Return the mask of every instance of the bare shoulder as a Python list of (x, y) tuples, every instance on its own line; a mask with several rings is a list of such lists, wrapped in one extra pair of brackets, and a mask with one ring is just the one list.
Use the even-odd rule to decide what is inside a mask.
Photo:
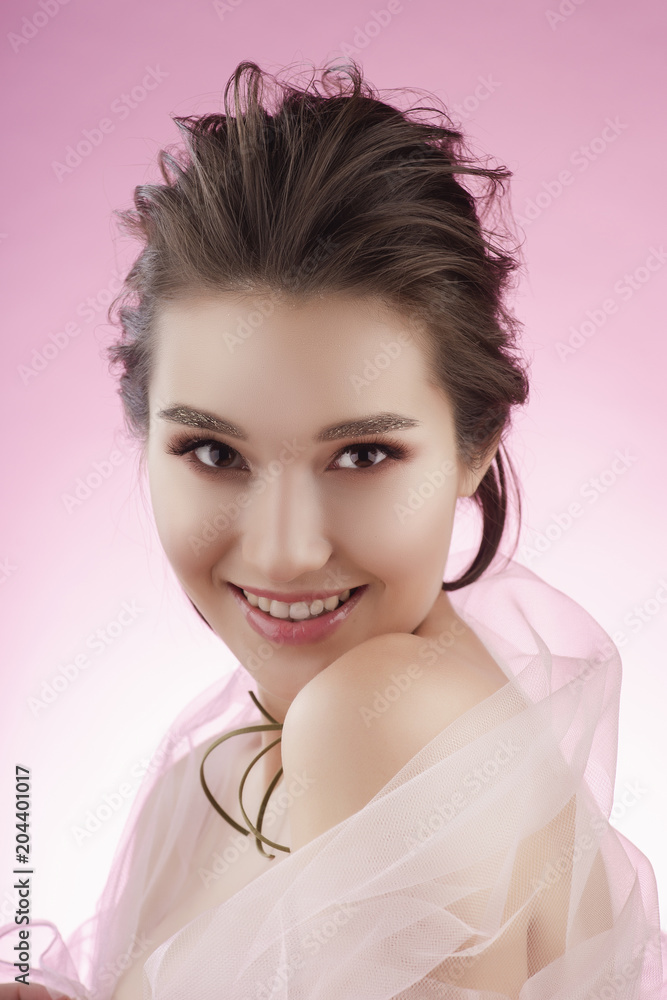
[(294, 801), (289, 813), (293, 849), (297, 849), (364, 807), (421, 749), (461, 715), (498, 690), (506, 678), (476, 660), (468, 645), (442, 650), (435, 658), (425, 654), (430, 647), (424, 638), (405, 633), (392, 633), (370, 638), (334, 661), (301, 690), (290, 706), (283, 725), (281, 749), (285, 778), (306, 771), (311, 779), (307, 794)]

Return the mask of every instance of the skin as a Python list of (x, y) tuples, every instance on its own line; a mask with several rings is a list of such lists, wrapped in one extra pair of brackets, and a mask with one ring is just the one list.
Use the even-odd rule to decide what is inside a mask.
[[(145, 454), (155, 521), (164, 550), (185, 592), (230, 650), (257, 681), (259, 699), (274, 718), (283, 723), (290, 704), (307, 683), (345, 653), (371, 637), (396, 632), (425, 634), (430, 623), (445, 627), (458, 619), (442, 586), (458, 499), (472, 495), (493, 457), (493, 453), (473, 472), (458, 457), (451, 404), (441, 388), (431, 384), (421, 334), (408, 319), (374, 298), (329, 292), (305, 299), (225, 293), (172, 300), (162, 306), (155, 327), (155, 364), (149, 388), (150, 424)], [(225, 582), (282, 592), (369, 586), (351, 617), (328, 638), (299, 646), (271, 644), (249, 626)], [(339, 453), (360, 440), (359, 435), (317, 443), (313, 437), (325, 426), (388, 411), (421, 421), (420, 426), (377, 434), (378, 442), (393, 439), (407, 447), (406, 457), (396, 461), (381, 450)], [(161, 408), (188, 405), (228, 419), (248, 433), (246, 442), (158, 417)], [(436, 469), (452, 470), (419, 508), (400, 521), (393, 505), (406, 505), (411, 490), (419, 491)], [(194, 436), (217, 441), (233, 451), (201, 447), (196, 454), (178, 456), (168, 453), (170, 441)], [(358, 380), (390, 341), (400, 345), (398, 356), (362, 385)], [(190, 540), (236, 499), (236, 516), (219, 525), (197, 548)], [(262, 758), (267, 783), (281, 765), (279, 744)], [(244, 340), (237, 333), (260, 303), (265, 303), (263, 319)], [(299, 450), (287, 460), (283, 446), (296, 440)], [(263, 474), (267, 479), (262, 492), (250, 487)], [(234, 467), (206, 474), (214, 464)], [(262, 733), (264, 746), (276, 737)]]
[[(374, 299), (329, 293), (308, 299), (275, 301), (251, 336), (240, 339), (236, 330), (257, 308), (258, 296), (219, 295), (184, 299), (163, 306), (156, 325), (155, 365), (149, 389), (150, 423), (146, 455), (153, 509), (161, 543), (182, 587), (211, 626), (257, 682), (259, 701), (282, 723), (296, 697), (314, 678), (333, 667), (320, 681), (345, 680), (345, 664), (359, 667), (343, 698), (356, 694), (365, 677), (372, 688), (385, 665), (366, 656), (345, 657), (370, 639), (400, 633), (427, 639), (452, 629), (465, 670), (455, 676), (444, 669), (420, 692), (420, 746), (429, 718), (438, 732), (443, 717), (432, 718), (434, 705), (462, 699), (454, 714), (491, 693), (503, 672), (475, 670), (484, 660), (484, 648), (456, 614), (442, 585), (458, 500), (473, 494), (493, 457), (493, 450), (473, 472), (457, 456), (452, 409), (442, 389), (431, 384), (423, 344), (407, 319)], [(563, 952), (569, 889), (563, 879), (468, 969), (448, 959), (432, 974), (461, 987), (492, 989), (517, 999), (529, 972), (554, 960)], [(250, 628), (225, 584), (228, 580), (243, 586), (285, 591), (370, 586), (350, 618), (327, 639), (299, 646), (271, 645)], [(400, 440), (408, 452), (398, 461), (379, 451), (340, 454), (344, 447), (359, 441), (359, 435), (316, 444), (313, 437), (327, 425), (390, 411), (421, 421), (419, 426), (378, 435), (378, 441)], [(187, 405), (228, 419), (248, 431), (248, 441), (239, 441), (208, 430), (189, 428), (159, 417), (161, 408)], [(539, 833), (516, 859), (516, 885), (526, 892), (533, 874), (564, 849)], [(201, 467), (167, 449), (175, 439), (195, 436), (229, 445), (231, 452), (200, 448)], [(443, 467), (452, 470), (414, 512), (400, 521), (395, 510)], [(590, 896), (592, 934), (610, 925), (612, 911), (601, 917), (605, 873), (599, 866)], [(356, 381), (392, 341), (401, 345), (398, 356), (361, 385)], [(44, 988), (0, 984), (0, 1000), (43, 999)], [(239, 501), (236, 514), (195, 547), (191, 543), (221, 510)], [(281, 765), (280, 745), (264, 756), (263, 790)], [(237, 469), (205, 474), (206, 463), (230, 464)], [(286, 442), (297, 442), (296, 457), (280, 461)], [(268, 486), (261, 493), (250, 488), (265, 473)], [(508, 919), (520, 901), (510, 898), (504, 919)], [(261, 734), (265, 747), (276, 735)], [(337, 756), (323, 753), (326, 766)], [(377, 466), (364, 468), (368, 456)]]

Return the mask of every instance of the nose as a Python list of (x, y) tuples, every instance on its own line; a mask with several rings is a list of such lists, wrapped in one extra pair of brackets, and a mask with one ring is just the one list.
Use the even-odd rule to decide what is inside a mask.
[(332, 546), (325, 533), (325, 519), (319, 494), (307, 470), (293, 467), (282, 469), (281, 473), (266, 483), (266, 487), (247, 507), (243, 518), (241, 547), (244, 564), (254, 570), (259, 580), (269, 583), (286, 583), (306, 577), (326, 565), (332, 552)]

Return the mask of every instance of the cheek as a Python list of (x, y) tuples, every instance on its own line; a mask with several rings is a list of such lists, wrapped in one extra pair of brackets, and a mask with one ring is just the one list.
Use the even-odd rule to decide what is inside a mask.
[(396, 518), (401, 532), (415, 544), (424, 544), (430, 538), (432, 544), (437, 547), (439, 535), (451, 525), (456, 509), (458, 482), (458, 475), (456, 467), (450, 458), (438, 455), (431, 461), (425, 460), (416, 466), (405, 488), (402, 501), (395, 505)]
[(399, 476), (387, 477), (386, 481), (355, 492), (353, 504), (348, 496), (340, 499), (335, 509), (336, 524), (341, 526), (340, 539), (346, 551), (357, 566), (366, 567), (380, 578), (400, 583), (413, 574), (422, 575), (432, 567), (434, 572), (444, 566), (449, 548), (457, 501), (457, 480), (453, 474), (446, 475), (435, 462), (423, 461)]
[(168, 462), (156, 460), (149, 467), (149, 481), (153, 513), (159, 537), (167, 558), (178, 574), (186, 576), (214, 559), (216, 548), (224, 540), (224, 533), (219, 529), (221, 524), (219, 502), (211, 488), (196, 482), (182, 470), (173, 468)]

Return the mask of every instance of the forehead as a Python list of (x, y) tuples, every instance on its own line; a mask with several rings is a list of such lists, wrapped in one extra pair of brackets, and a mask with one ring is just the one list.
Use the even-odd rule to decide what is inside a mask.
[(414, 320), (378, 299), (341, 293), (325, 293), (305, 299), (273, 294), (242, 295), (227, 293), (183, 299), (162, 304), (156, 319), (151, 393), (166, 401), (184, 403), (245, 416), (248, 423), (259, 405), (266, 414), (325, 412), (333, 417), (368, 411), (370, 406), (396, 407), (399, 402), (412, 408), (427, 389), (429, 374), (421, 336)]

